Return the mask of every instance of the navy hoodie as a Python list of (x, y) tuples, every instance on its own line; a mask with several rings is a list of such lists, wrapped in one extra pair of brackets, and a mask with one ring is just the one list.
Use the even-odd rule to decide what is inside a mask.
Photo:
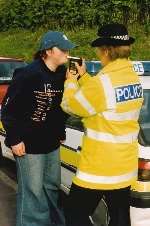
[(41, 154), (48, 153), (56, 149), (60, 146), (60, 140), (65, 140), (65, 122), (68, 116), (67, 114), (63, 112), (60, 106), (63, 94), (65, 77), (66, 73), (66, 69), (64, 65), (58, 67), (55, 72), (52, 71), (47, 67), (42, 59), (39, 59), (34, 61), (30, 64), (23, 68), (17, 69), (16, 70), (13, 77), (12, 82), (8, 89), (7, 93), (3, 101), (2, 105), (1, 114), (1, 118), (6, 134), (5, 144), (9, 147), (17, 144), (23, 141), (25, 143), (26, 153), (35, 154)]

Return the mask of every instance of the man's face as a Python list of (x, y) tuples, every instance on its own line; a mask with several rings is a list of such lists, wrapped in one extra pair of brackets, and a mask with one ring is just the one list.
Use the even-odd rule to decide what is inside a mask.
[(67, 58), (69, 55), (69, 51), (67, 50), (62, 50), (56, 47), (54, 47), (50, 50), (47, 50), (47, 54), (49, 58), (50, 56), (51, 61), (52, 59), (54, 63), (59, 66), (60, 65), (64, 64), (68, 62), (68, 58)]

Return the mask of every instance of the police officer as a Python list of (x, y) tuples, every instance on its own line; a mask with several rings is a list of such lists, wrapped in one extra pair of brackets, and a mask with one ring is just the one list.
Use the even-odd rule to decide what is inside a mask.
[(137, 138), (139, 130), (138, 120), (139, 114), (143, 100), (142, 93), (142, 88), (137, 75), (133, 70), (133, 66), (129, 58), (131, 50), (130, 44), (134, 43), (134, 38), (130, 37), (126, 28), (120, 24), (115, 23), (102, 26), (98, 32), (98, 38), (92, 42), (92, 47), (96, 47), (98, 56), (101, 61), (103, 68), (95, 77), (90, 77), (86, 71), (85, 64), (81, 66), (76, 65), (80, 76), (78, 79), (69, 72), (65, 84), (65, 89), (61, 106), (66, 112), (74, 114), (81, 117), (85, 128), (85, 133), (84, 133), (81, 153), (76, 175), (73, 181), (66, 211), (67, 226), (90, 226), (91, 223), (89, 218), (92, 214), (104, 194), (108, 207), (110, 217), (109, 226), (130, 226), (129, 210), (130, 190), (131, 184), (135, 182), (137, 178), (138, 156), (138, 143)]

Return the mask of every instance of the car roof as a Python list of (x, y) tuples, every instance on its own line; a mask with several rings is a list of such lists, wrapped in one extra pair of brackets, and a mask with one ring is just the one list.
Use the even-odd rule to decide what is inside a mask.
[[(137, 60), (139, 61), (131, 61), (133, 65), (135, 72), (140, 76), (150, 76), (150, 61), (143, 61)], [(93, 61), (86, 61), (87, 71), (92, 74), (94, 75), (94, 74), (98, 73), (98, 72), (102, 67), (101, 63), (100, 61), (96, 61), (92, 60)]]
[(19, 62), (24, 61), (24, 60), (20, 58), (10, 57), (0, 56), (0, 61), (12, 61)]

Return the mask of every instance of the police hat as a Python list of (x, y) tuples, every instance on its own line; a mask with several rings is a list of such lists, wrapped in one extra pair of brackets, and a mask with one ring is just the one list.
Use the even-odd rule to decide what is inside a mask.
[(112, 23), (114, 24), (108, 24), (103, 26), (98, 30), (98, 34), (99, 38), (98, 38), (91, 43), (92, 48), (93, 47), (97, 47), (105, 45), (110, 46), (115, 46), (128, 45), (133, 44), (135, 40), (134, 38), (129, 36), (128, 33), (128, 32), (125, 26), (121, 24), (117, 23)]
[(69, 50), (77, 46), (74, 44), (69, 40), (68, 39), (64, 33), (56, 31), (48, 31), (48, 32), (44, 34), (42, 38), (40, 43), (39, 50), (40, 51), (52, 48), (53, 47), (58, 47), (60, 49), (65, 50)]

